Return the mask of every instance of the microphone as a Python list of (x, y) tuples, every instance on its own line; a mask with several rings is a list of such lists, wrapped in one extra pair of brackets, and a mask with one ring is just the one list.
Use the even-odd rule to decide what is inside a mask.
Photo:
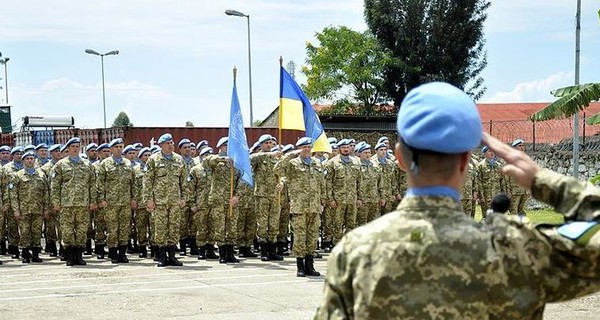
[(492, 211), (496, 213), (506, 214), (505, 213), (510, 209), (511, 201), (508, 196), (504, 193), (497, 193), (493, 198), (490, 206)]

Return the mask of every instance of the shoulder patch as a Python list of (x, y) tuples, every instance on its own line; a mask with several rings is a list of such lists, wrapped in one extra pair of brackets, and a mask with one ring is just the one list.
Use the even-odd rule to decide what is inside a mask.
[(597, 225), (598, 223), (594, 221), (575, 221), (563, 225), (557, 228), (557, 232), (561, 235), (572, 240), (576, 240), (583, 235), (590, 229)]

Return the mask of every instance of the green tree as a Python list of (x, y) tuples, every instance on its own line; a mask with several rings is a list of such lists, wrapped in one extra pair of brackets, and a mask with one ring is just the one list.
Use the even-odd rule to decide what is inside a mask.
[(369, 32), (358, 32), (344, 26), (339, 27), (327, 27), (316, 34), (318, 45), (307, 42), (306, 47), (307, 56), (306, 60), (307, 66), (302, 66), (302, 71), (307, 77), (307, 84), (302, 88), (310, 99), (319, 102), (331, 102), (341, 110), (345, 110), (347, 106), (358, 103), (360, 107), (354, 112), (361, 114), (374, 114), (373, 106), (378, 103), (386, 102), (386, 97), (383, 93), (383, 74), (384, 66), (387, 56), (379, 46), (376, 39)]
[(133, 127), (133, 125), (130, 121), (130, 120), (127, 114), (123, 111), (121, 111), (117, 116), (114, 121), (112, 125), (112, 127)]
[(194, 127), (196, 126), (192, 123), (194, 122), (188, 121), (186, 121), (185, 126), (186, 127)]
[(483, 28), (483, 24), (487, 17), (486, 11), (491, 3), (485, 0), (468, 0), (460, 1), (438, 0), (365, 0), (365, 18), (370, 30), (378, 40), (381, 46), (387, 50), (391, 57), (384, 70), (385, 90), (398, 107), (408, 91), (422, 83), (438, 80), (448, 82), (465, 90), (475, 99), (481, 98), (486, 89), (480, 74), (487, 64)]

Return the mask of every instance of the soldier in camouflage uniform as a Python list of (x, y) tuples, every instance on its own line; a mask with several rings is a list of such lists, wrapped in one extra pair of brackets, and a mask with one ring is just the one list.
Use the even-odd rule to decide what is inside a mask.
[(403, 152), (403, 159), (411, 159), (408, 192), (397, 210), (348, 234), (334, 250), (329, 260), (324, 297), (314, 319), (542, 319), (545, 304), (576, 298), (600, 290), (600, 233), (596, 223), (582, 220), (599, 220), (597, 207), (600, 200), (600, 191), (590, 185), (538, 167), (528, 156), (486, 135), (484, 141), (509, 163), (505, 171), (514, 176), (524, 188), (531, 187), (533, 196), (556, 207), (557, 211), (566, 212), (565, 220), (578, 220), (577, 228), (524, 224), (514, 217), (500, 214), (491, 214), (484, 224), (478, 224), (460, 210), (458, 192), (466, 174), (471, 150), (480, 143), (482, 135), (481, 121), (474, 102), (463, 92), (446, 84), (434, 83), (418, 87), (409, 93), (402, 103), (398, 118), (398, 127), (402, 142), (397, 152)]
[(280, 204), (281, 200), (276, 189), (278, 183), (277, 178), (273, 173), (273, 169), (282, 152), (271, 152), (271, 148), (275, 145), (275, 138), (267, 134), (263, 134), (259, 139), (261, 151), (250, 156), (251, 163), (254, 176), (254, 194), (256, 202), (257, 220), (257, 235), (261, 250), (261, 261), (279, 260), (283, 260), (282, 256), (277, 254), (275, 246), (279, 230)]
[[(194, 219), (194, 212), (190, 210), (191, 199), (186, 199), (186, 205), (182, 211), (182, 218), (180, 228), (180, 238), (179, 243), (180, 247), (179, 249), (181, 255), (187, 255), (186, 247), (190, 245), (190, 255), (196, 255), (199, 253), (195, 238), (196, 234)], [(190, 140), (184, 138), (177, 144), (187, 172), (186, 178), (187, 186), (188, 189), (191, 181), (190, 174), (191, 169), (198, 163), (194, 160), (191, 146), (192, 144)], [(191, 195), (190, 191), (186, 194)]]
[[(325, 205), (324, 209), (321, 215), (321, 230), (322, 238), (321, 247), (326, 253), (330, 252), (333, 246), (333, 216), (335, 212), (335, 209), (327, 205)], [(332, 147), (332, 153), (327, 160), (322, 163), (324, 175), (325, 179), (327, 176), (326, 163), (331, 159), (335, 158), (339, 153), (338, 142), (336, 138), (329, 138), (331, 149)], [(328, 192), (326, 189), (326, 195)]]
[[(209, 244), (216, 242), (219, 248), (219, 263), (226, 263), (231, 262), (236, 263), (240, 261), (235, 257), (233, 248), (237, 237), (237, 210), (233, 210), (232, 206), (236, 205), (239, 199), (237, 196), (237, 186), (240, 179), (239, 174), (233, 166), (232, 159), (227, 156), (228, 137), (223, 137), (218, 142), (219, 154), (206, 157), (201, 164), (211, 172), (210, 181), (210, 189), (208, 197), (210, 211), (208, 220), (209, 232), (208, 236)], [(213, 249), (206, 247), (207, 252)], [(233, 196), (230, 193), (233, 186)], [(231, 180), (233, 174), (233, 185)]]
[(55, 212), (60, 212), (59, 220), (61, 232), (62, 242), (65, 248), (64, 253), (67, 266), (80, 265), (87, 264), (82, 258), (86, 238), (87, 222), (89, 215), (89, 210), (95, 210), (97, 206), (96, 202), (97, 198), (94, 171), (88, 161), (79, 157), (80, 142), (79, 138), (70, 138), (65, 145), (68, 155), (56, 163), (51, 172), (51, 202)]
[(35, 152), (36, 160), (35, 165), (36, 167), (40, 167), (47, 163), (50, 160), (48, 156), (49, 149), (48, 151), (48, 146), (46, 143), (42, 143), (35, 146)]
[(98, 168), (96, 182), (97, 183), (99, 206), (105, 209), (105, 214), (107, 229), (107, 243), (109, 250), (109, 257), (112, 263), (129, 263), (128, 259), (126, 255), (127, 247), (130, 237), (132, 214), (132, 210), (137, 209), (137, 187), (134, 167), (129, 159), (122, 157), (124, 145), (121, 137), (113, 140), (108, 144), (111, 150), (112, 156), (102, 161)]
[[(19, 259), (20, 254), (18, 248), (20, 240), (18, 228), (18, 223), (14, 216), (14, 212), (11, 207), (12, 194), (9, 187), (7, 191), (3, 195), (3, 210), (6, 216), (6, 221), (8, 241), (8, 253), (11, 254), (13, 259)], [(22, 158), (24, 151), (24, 147), (14, 147), (11, 151), (11, 153), (13, 160), (5, 165), (3, 167), (8, 182), (13, 178), (14, 174), (23, 168)]]
[(379, 212), (369, 212), (374, 216), (367, 220), (367, 222), (371, 221), (380, 216), (392, 211), (396, 202), (396, 197), (399, 193), (398, 188), (398, 167), (393, 160), (388, 158), (386, 143), (380, 142), (375, 147), (376, 154), (371, 159), (381, 173), (381, 179), (380, 183), (381, 185), (379, 189), (380, 208)]
[[(290, 225), (290, 201), (288, 183), (286, 177), (278, 177), (279, 183), (278, 187), (280, 200), (280, 206), (279, 229), (277, 239), (277, 249), (276, 253), (279, 255), (285, 256), (289, 255), (288, 246), (288, 238), (290, 231), (289, 229)], [(294, 145), (288, 144), (282, 148), (282, 152), (284, 155), (294, 150)], [(320, 159), (316, 152), (314, 156), (321, 162), (321, 158)]]
[[(527, 201), (529, 197), (529, 193), (526, 189), (521, 187), (512, 179), (507, 179), (509, 180), (508, 184), (510, 189), (509, 193), (511, 198), (511, 206), (510, 213), (522, 216), (526, 215), (524, 208)], [(525, 145), (523, 139), (518, 139), (513, 141), (511, 145), (514, 148), (523, 152), (525, 152)]]
[(483, 220), (485, 219), (493, 197), (498, 193), (507, 191), (505, 178), (501, 173), (502, 164), (498, 158), (496, 158), (495, 153), (486, 146), (481, 149), (485, 157), (478, 164), (476, 168), (476, 176), (478, 200), (481, 207)]
[(317, 276), (321, 274), (314, 269), (314, 253), (316, 249), (319, 234), (320, 214), (325, 203), (326, 196), (324, 188), (324, 181), (323, 170), (319, 160), (315, 157), (311, 157), (312, 139), (305, 137), (298, 140), (296, 146), (299, 150), (293, 151), (283, 157), (281, 161), (277, 166), (278, 174), (285, 177), (289, 188), (291, 221), (294, 238), (292, 253), (296, 257), (298, 277), (311, 276)]
[(16, 220), (18, 221), (20, 234), (20, 245), (22, 249), (22, 263), (37, 262), (43, 262), (39, 256), (41, 249), (41, 235), (43, 219), (48, 217), (49, 201), (49, 192), (48, 181), (45, 175), (41, 169), (35, 167), (36, 158), (34, 152), (28, 151), (23, 157), (24, 169), (14, 174), (9, 187), (12, 194), (11, 199), (11, 206)]
[(199, 159), (200, 163), (193, 167), (190, 173), (191, 178), (190, 185), (190, 197), (192, 200), (191, 209), (194, 213), (196, 235), (195, 240), (199, 249), (198, 254), (198, 260), (211, 259), (220, 259), (214, 252), (214, 244), (211, 234), (215, 233), (210, 228), (209, 218), (210, 210), (208, 198), (209, 200), (211, 177), (212, 171), (203, 164), (204, 159), (213, 153), (212, 147), (204, 147), (199, 154)]
[[(47, 217), (45, 219), (45, 233), (46, 246), (45, 250), (49, 255), (51, 257), (57, 257), (57, 241), (59, 241), (59, 225), (58, 212), (54, 212), (50, 206), (50, 203), (49, 205)], [(54, 166), (62, 157), (60, 150), (61, 144), (54, 144), (48, 149), (50, 154), (50, 160), (40, 168), (46, 177), (48, 190), (47, 189), (48, 196), (50, 193), (50, 183), (51, 171)]]
[(477, 186), (476, 178), (476, 174), (475, 170), (479, 162), (477, 158), (473, 155), (471, 155), (465, 181), (461, 189), (461, 203), (463, 210), (466, 214), (472, 218), (475, 218), (477, 193), (476, 184)]
[(145, 147), (139, 151), (138, 156), (139, 163), (134, 167), (136, 183), (138, 192), (137, 193), (136, 201), (138, 205), (137, 210), (136, 208), (134, 218), (136, 230), (137, 238), (139, 242), (140, 253), (139, 258), (148, 258), (147, 247), (150, 244), (149, 239), (152, 235), (152, 231), (150, 227), (150, 216), (145, 206), (146, 205), (142, 198), (143, 176), (147, 169), (146, 164), (150, 154), (149, 148)]
[[(88, 223), (86, 244), (84, 254), (87, 255), (93, 255), (92, 244), (92, 240), (95, 239), (96, 230), (95, 230), (98, 226), (96, 225), (94, 220), (96, 212), (98, 211), (98, 209), (94, 210), (95, 211), (90, 210)], [(91, 143), (84, 147), (85, 155), (85, 160), (86, 158), (95, 170), (94, 164), (99, 161), (98, 160), (97, 144)], [(98, 247), (98, 241), (96, 241), (96, 250)]]
[(187, 172), (181, 156), (174, 152), (174, 142), (171, 134), (167, 133), (161, 136), (158, 141), (160, 151), (151, 155), (148, 160), (143, 182), (143, 197), (145, 201), (147, 210), (153, 215), (154, 235), (154, 240), (157, 247), (158, 267), (164, 267), (168, 265), (182, 266), (175, 256), (176, 245), (179, 240), (179, 230), (181, 218), (181, 210), (185, 206), (187, 177)]
[(360, 170), (360, 162), (356, 157), (352, 156), (352, 150), (349, 139), (342, 139), (338, 144), (340, 151), (339, 155), (327, 161), (325, 165), (326, 175), (326, 189), (328, 206), (335, 209), (332, 222), (333, 230), (332, 241), (334, 245), (341, 240), (343, 235), (356, 227), (356, 219), (357, 207), (362, 206), (362, 200), (358, 198), (361, 183)]
[(356, 225), (360, 226), (378, 217), (383, 198), (381, 198), (383, 184), (382, 183), (383, 177), (381, 167), (375, 165), (371, 158), (371, 145), (364, 143), (357, 148), (361, 163), (361, 181), (359, 193), (361, 193), (360, 198), (364, 200), (361, 207), (357, 208), (357, 214)]
[[(9, 162), (8, 160), (10, 156), (10, 148), (7, 146), (0, 146), (0, 255), (5, 255), (7, 252), (7, 233), (6, 226), (7, 222), (5, 214), (5, 206), (2, 203), (2, 199), (7, 195), (8, 177), (5, 171), (2, 166), (3, 166)], [(8, 211), (8, 206), (6, 208)]]
[[(105, 249), (107, 237), (106, 212), (106, 208), (98, 207), (96, 210), (92, 211), (92, 217), (91, 219), (93, 223), (94, 229), (95, 250), (97, 255), (97, 259), (104, 259), (105, 255)], [(111, 151), (107, 143), (102, 143), (97, 148), (97, 160), (91, 164), (94, 171), (96, 177), (100, 165), (104, 159), (111, 157)], [(95, 202), (99, 202), (98, 198)]]

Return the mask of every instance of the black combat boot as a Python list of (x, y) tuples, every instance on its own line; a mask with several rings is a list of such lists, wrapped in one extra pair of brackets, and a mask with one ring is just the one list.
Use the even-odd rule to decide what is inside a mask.
[(11, 258), (14, 259), (19, 259), (20, 257), (18, 246), (10, 245), (8, 247), (8, 253), (12, 255)]
[(239, 256), (242, 257), (248, 258), (252, 257), (254, 258), (258, 256), (254, 253), (252, 251), (250, 247), (240, 247), (239, 253), (240, 252)]
[(187, 255), (186, 240), (188, 238), (184, 238), (179, 240), (179, 247), (180, 255), (183, 256)]
[(73, 247), (72, 246), (74, 255), (73, 261), (74, 265), (87, 265), (87, 263), (83, 260), (82, 256), (85, 249), (84, 247)]
[(126, 244), (125, 246), (119, 246), (118, 251), (118, 262), (121, 263), (129, 263), (129, 261), (126, 255), (127, 248)]
[(203, 260), (207, 259), (206, 252), (206, 246), (201, 246), (199, 247), (198, 248), (198, 260)]
[(74, 266), (74, 247), (70, 246), (68, 246), (63, 248), (63, 252), (62, 256), (67, 266)]
[(333, 243), (330, 241), (325, 241), (322, 246), (325, 253), (330, 253), (333, 247)]
[(22, 263), (30, 263), (31, 261), (31, 254), (29, 250), (29, 248), (22, 248)]
[(32, 251), (33, 255), (31, 259), (31, 261), (35, 263), (40, 263), (44, 261), (39, 257), (39, 255), (41, 252), (41, 248), (39, 247), (35, 247), (31, 249), (33, 250)]
[(159, 267), (166, 267), (168, 264), (166, 253), (166, 247), (156, 247), (156, 251), (157, 265)]
[(226, 263), (227, 261), (227, 253), (225, 250), (225, 246), (227, 245), (218, 245), (219, 254), (220, 258), (219, 259), (219, 263)]
[(112, 262), (114, 264), (119, 263), (118, 254), (118, 248), (116, 247), (112, 248), (109, 248), (109, 255), (108, 255), (111, 260), (111, 264)]
[(146, 245), (142, 245), (138, 248), (140, 248), (140, 251), (139, 258), (147, 258), (148, 256), (147, 247)]
[(98, 244), (96, 247), (97, 260), (98, 259), (100, 260), (105, 258), (104, 244)]
[(168, 246), (168, 251), (169, 255), (168, 260), (168, 265), (175, 266), (183, 266), (183, 265), (176, 257), (175, 250), (176, 252), (176, 246), (174, 245), (170, 245), (172, 246)]
[(229, 263), (237, 263), (241, 262), (236, 258), (234, 252), (234, 245), (230, 244), (225, 246), (226, 256), (226, 262)]
[(46, 245), (47, 251), (50, 257), (55, 257), (57, 256), (57, 252), (56, 241), (47, 241)]
[(305, 256), (305, 275), (308, 276), (320, 276), (321, 274), (314, 269), (314, 265), (313, 256), (309, 255)]
[(276, 252), (275, 243), (268, 243), (267, 248), (268, 248), (268, 252), (269, 260), (280, 261), (284, 259), (281, 255), (276, 254)]
[(65, 254), (66, 256), (64, 245), (63, 247), (62, 242), (59, 246), (59, 250), (58, 254), (60, 257), (60, 261), (66, 261)]
[(304, 277), (306, 276), (305, 271), (305, 263), (304, 258), (300, 257), (298, 257), (296, 258), (297, 266), (297, 277)]
[(285, 256), (289, 255), (288, 246), (287, 242), (285, 241), (280, 241), (276, 243), (276, 254), (278, 255)]
[(153, 261), (158, 261), (158, 247), (156, 246), (151, 245), (150, 247), (151, 253), (150, 255), (153, 259)]
[(188, 237), (188, 240), (190, 248), (190, 255), (199, 255), (200, 250), (196, 242), (196, 238), (194, 237)]
[(92, 247), (92, 241), (93, 240), (90, 239), (86, 240), (85, 250), (84, 254), (87, 255), (91, 255), (93, 254)]
[(133, 253), (134, 253), (134, 249), (133, 244), (131, 238), (128, 242), (127, 246), (126, 247), (126, 252), (130, 254)]
[(0, 238), (0, 255), (6, 255), (7, 253), (7, 248), (6, 239), (4, 238)]
[(260, 251), (261, 261), (270, 261), (268, 250), (268, 244), (266, 243), (260, 243)]
[(214, 246), (211, 244), (206, 244), (205, 246), (206, 254), (206, 258), (209, 259), (213, 260), (214, 259), (219, 259), (219, 257), (214, 251)]
[(255, 237), (253, 240), (254, 251), (257, 252), (261, 252), (260, 245), (260, 243), (259, 243), (257, 238)]

